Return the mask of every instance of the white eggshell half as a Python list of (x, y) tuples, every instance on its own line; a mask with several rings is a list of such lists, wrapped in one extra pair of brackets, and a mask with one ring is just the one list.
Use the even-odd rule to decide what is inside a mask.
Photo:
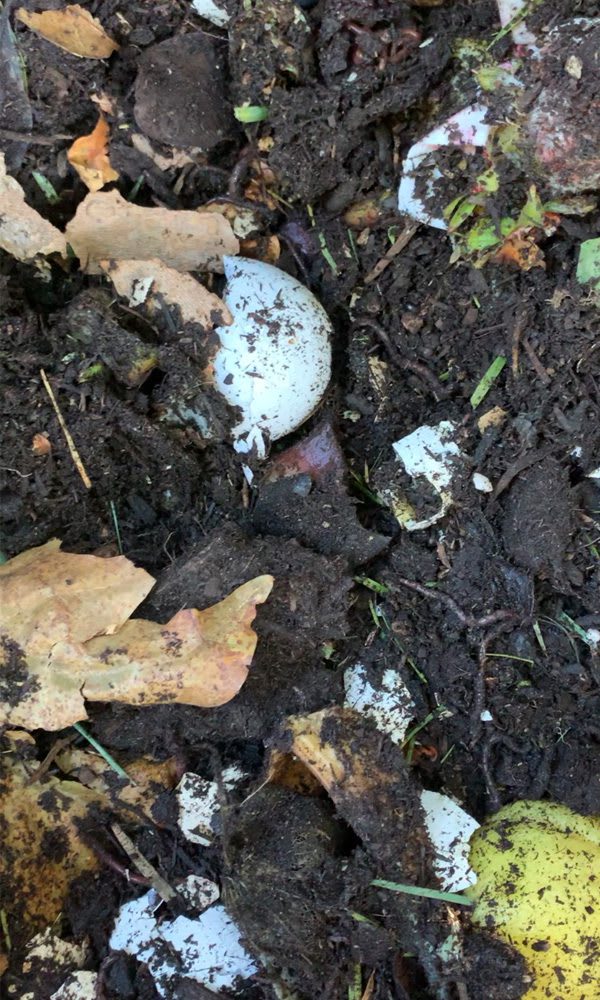
[(297, 428), (311, 415), (321, 400), (330, 379), (332, 326), (326, 312), (309, 290), (294, 278), (270, 264), (245, 258), (225, 256), (224, 267), (227, 283), (223, 298), (233, 316), (233, 324), (216, 328), (221, 344), (213, 360), (215, 386), (229, 403), (240, 408), (243, 417), (233, 430), (236, 450), (245, 454), (255, 446), (259, 456), (264, 456), (267, 439), (275, 441)]

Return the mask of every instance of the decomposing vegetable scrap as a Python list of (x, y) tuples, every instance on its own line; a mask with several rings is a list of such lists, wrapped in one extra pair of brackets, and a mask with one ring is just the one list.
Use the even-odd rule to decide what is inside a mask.
[(563, 805), (545, 801), (519, 801), (505, 807), (490, 818), (473, 836), (470, 860), (477, 874), (477, 883), (466, 891), (474, 904), (473, 921), (516, 948), (525, 957), (533, 983), (523, 996), (529, 1000), (545, 1000), (556, 997), (566, 1000), (594, 1000), (600, 993), (600, 892), (600, 817), (579, 815)]
[(2, 721), (28, 728), (58, 729), (87, 718), (84, 700), (123, 701), (139, 705), (176, 702), (209, 707), (224, 704), (236, 695), (246, 678), (258, 638), (251, 628), (257, 605), (267, 599), (274, 580), (268, 575), (248, 581), (218, 604), (201, 612), (194, 609), (182, 610), (163, 626), (143, 619), (127, 620), (152, 587), (154, 579), (123, 556), (105, 559), (96, 556), (62, 553), (57, 539), (41, 547), (24, 552), (0, 567), (2, 655), (1, 675), (3, 697), (0, 710)]

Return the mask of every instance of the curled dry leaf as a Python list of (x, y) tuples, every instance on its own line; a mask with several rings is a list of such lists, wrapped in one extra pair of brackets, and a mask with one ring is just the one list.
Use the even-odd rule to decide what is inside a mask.
[(15, 16), (32, 30), (53, 44), (74, 55), (87, 58), (104, 59), (110, 57), (120, 46), (107, 34), (99, 21), (80, 5), (69, 5), (61, 9), (32, 12), (20, 7)]
[(99, 261), (111, 260), (138, 260), (142, 246), (147, 259), (157, 258), (167, 265), (179, 271), (209, 270), (223, 271), (223, 255), (238, 254), (239, 244), (227, 220), (220, 215), (183, 210), (136, 206), (126, 201), (117, 191), (90, 193), (79, 206), (74, 217), (66, 227), (66, 238), (80, 260), (82, 269), (92, 274), (101, 273)]
[(26, 204), (24, 191), (16, 180), (6, 173), (4, 156), (0, 151), (0, 247), (18, 260), (30, 260), (39, 255), (46, 255), (56, 252), (66, 255), (66, 243), (64, 235), (30, 206)]
[(106, 184), (117, 180), (119, 175), (110, 164), (108, 153), (109, 127), (104, 115), (100, 114), (97, 124), (91, 133), (76, 139), (67, 152), (67, 159), (77, 172), (90, 191), (95, 192), (99, 190)]
[(152, 313), (160, 310), (164, 304), (179, 307), (182, 322), (197, 323), (205, 329), (220, 325), (229, 325), (232, 321), (231, 313), (219, 296), (209, 291), (190, 275), (182, 273), (156, 259), (142, 260), (101, 261), (100, 266), (111, 279), (118, 294), (128, 298), (131, 305), (139, 305), (144, 302)]
[(55, 730), (87, 718), (84, 700), (123, 701), (138, 705), (177, 702), (207, 707), (223, 704), (236, 695), (245, 680), (258, 638), (251, 628), (257, 605), (267, 599), (274, 580), (269, 576), (261, 576), (242, 585), (220, 604), (201, 612), (192, 609), (181, 611), (166, 626), (143, 620), (125, 621), (150, 590), (155, 580), (124, 557), (103, 558), (60, 552), (60, 543), (56, 540), (21, 554), (0, 567), (0, 723)]
[(96, 870), (98, 863), (95, 855), (81, 837), (79, 825), (88, 815), (90, 808), (101, 806), (102, 802), (97, 793), (75, 782), (46, 777), (41, 781), (30, 780), (39, 764), (37, 760), (20, 759), (15, 750), (22, 737), (14, 734), (17, 744), (11, 739), (13, 751), (1, 755), (0, 789), (0, 824), (2, 847), (0, 854), (0, 882), (2, 886), (2, 903), (13, 940), (13, 946), (19, 947), (36, 932), (52, 924), (61, 912), (72, 880), (87, 871)]

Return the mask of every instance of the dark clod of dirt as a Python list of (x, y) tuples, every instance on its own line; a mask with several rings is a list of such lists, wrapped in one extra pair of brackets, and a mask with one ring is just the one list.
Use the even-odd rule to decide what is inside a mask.
[(193, 147), (209, 152), (235, 132), (235, 124), (227, 94), (226, 49), (222, 43), (199, 32), (168, 39), (146, 50), (140, 60), (135, 89), (135, 103), (134, 114), (138, 126), (150, 137), (176, 147)]
[(570, 483), (566, 471), (553, 457), (547, 457), (521, 474), (511, 488), (506, 505), (504, 521), (504, 544), (509, 555), (519, 565), (535, 573), (545, 571), (554, 579), (562, 579), (564, 575), (564, 561), (571, 534), (571, 521), (573, 514)]

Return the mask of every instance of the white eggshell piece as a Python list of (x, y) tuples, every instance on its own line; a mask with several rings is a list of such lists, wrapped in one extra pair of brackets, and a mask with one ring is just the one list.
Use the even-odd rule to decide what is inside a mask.
[[(188, 841), (208, 847), (213, 841), (215, 834), (213, 827), (213, 822), (220, 809), (219, 787), (216, 781), (204, 778), (191, 772), (187, 772), (182, 777), (176, 790), (176, 794), (179, 810), (178, 822), (181, 830)], [(235, 764), (223, 770), (222, 778), (225, 789), (230, 790), (244, 777), (244, 773)]]
[(471, 146), (480, 147), (485, 146), (489, 137), (491, 126), (485, 122), (487, 107), (475, 104), (461, 110), (435, 128), (410, 148), (403, 163), (401, 180), (398, 192), (398, 207), (400, 212), (406, 214), (415, 220), (445, 231), (449, 227), (442, 216), (435, 216), (416, 192), (417, 178), (420, 173), (429, 170), (431, 181), (438, 179), (442, 176), (437, 168), (424, 163), (427, 157), (437, 149), (450, 146), (467, 147)]
[(229, 14), (223, 6), (214, 2), (214, 0), (193, 0), (192, 7), (197, 14), (218, 27), (223, 27), (227, 25), (230, 19)]
[(215, 386), (230, 404), (240, 408), (243, 417), (233, 431), (237, 452), (248, 453), (254, 446), (259, 456), (264, 456), (268, 439), (275, 441), (299, 427), (316, 409), (327, 387), (331, 372), (331, 345), (332, 327), (326, 312), (309, 290), (294, 278), (270, 264), (243, 258), (225, 256), (224, 267), (227, 282), (223, 298), (233, 316), (233, 324), (216, 328), (221, 343), (213, 360)]
[(472, 477), (472, 482), (475, 489), (481, 492), (488, 493), (493, 492), (493, 485), (488, 477), (480, 473), (474, 473)]
[(387, 669), (383, 672), (380, 687), (374, 688), (369, 681), (364, 664), (358, 663), (344, 671), (345, 699), (347, 706), (363, 714), (374, 722), (380, 731), (385, 732), (398, 746), (404, 742), (409, 725), (415, 714), (414, 702), (398, 671)]
[(51, 995), (50, 1000), (95, 1000), (98, 996), (98, 973), (91, 971), (78, 971), (71, 974), (66, 982), (56, 991)]
[[(176, 975), (183, 976), (200, 983), (215, 991), (234, 988), (236, 977), (249, 978), (258, 970), (255, 962), (242, 946), (240, 932), (221, 903), (210, 905), (196, 918), (181, 916), (171, 921), (162, 919), (158, 924), (155, 915), (163, 902), (153, 889), (146, 894), (121, 906), (109, 944), (114, 951), (125, 951), (147, 965), (160, 995), (170, 1000), (174, 997), (173, 980)], [(178, 889), (181, 895), (197, 906), (202, 899), (214, 898), (218, 891), (215, 885), (211, 891), (207, 891), (208, 880), (191, 875)]]
[(444, 891), (458, 892), (477, 882), (477, 878), (469, 863), (469, 840), (479, 825), (455, 800), (444, 794), (433, 791), (425, 790), (421, 794), (421, 801), (425, 814), (426, 829), (435, 852), (434, 868)]
[(408, 475), (412, 477), (423, 476), (440, 496), (441, 508), (430, 517), (419, 522), (408, 518), (401, 521), (403, 527), (410, 531), (419, 530), (429, 527), (443, 517), (453, 502), (451, 486), (459, 465), (463, 464), (464, 457), (454, 439), (457, 429), (451, 421), (442, 421), (437, 425), (422, 425), (413, 432), (393, 444), (397, 458), (401, 461)]
[[(510, 23), (520, 12), (531, 6), (529, 0), (497, 0), (497, 4), (501, 25), (504, 27)], [(527, 28), (525, 21), (522, 21), (511, 29), (511, 34), (515, 44), (526, 45), (535, 44), (536, 40), (536, 36)]]

